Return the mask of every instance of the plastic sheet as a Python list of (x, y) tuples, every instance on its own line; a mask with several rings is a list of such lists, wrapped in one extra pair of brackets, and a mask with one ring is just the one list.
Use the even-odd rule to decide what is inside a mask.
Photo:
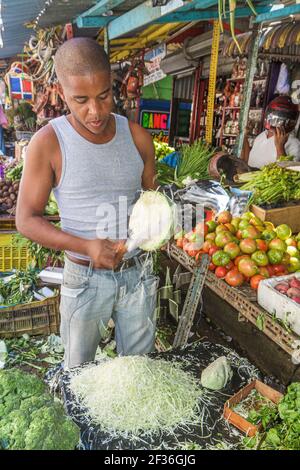
[(101, 426), (94, 425), (88, 416), (87, 410), (83, 409), (71, 391), (69, 385), (72, 374), (76, 373), (83, 368), (92, 365), (87, 364), (62, 374), (60, 378), (60, 384), (67, 412), (79, 426), (81, 430), (81, 449), (96, 450), (127, 450), (184, 449), (188, 442), (203, 449), (217, 448), (220, 444), (226, 448), (238, 448), (242, 435), (225, 421), (222, 416), (224, 403), (232, 395), (254, 378), (261, 378), (258, 370), (246, 359), (242, 358), (235, 352), (225, 347), (207, 342), (198, 342), (183, 348), (163, 353), (152, 353), (150, 357), (173, 361), (177, 361), (182, 364), (183, 369), (192, 373), (199, 379), (199, 388), (201, 372), (213, 361), (222, 356), (226, 356), (232, 366), (233, 376), (223, 390), (214, 392), (203, 389), (203, 407), (201, 402), (201, 417), (199, 414), (199, 425), (188, 428), (175, 429), (173, 434), (159, 433), (150, 436), (142, 433), (133, 439), (130, 435), (125, 439), (116, 434), (112, 435), (102, 431)]

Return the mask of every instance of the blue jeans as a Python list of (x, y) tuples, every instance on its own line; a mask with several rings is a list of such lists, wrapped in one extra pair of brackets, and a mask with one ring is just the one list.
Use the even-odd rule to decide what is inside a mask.
[(87, 267), (73, 263), (66, 258), (62, 285), (60, 310), (61, 316), (61, 338), (65, 348), (64, 367), (69, 368), (77, 366), (85, 362), (94, 360), (96, 351), (100, 341), (107, 331), (108, 322), (112, 318), (115, 324), (115, 337), (118, 355), (133, 355), (147, 353), (153, 351), (155, 339), (155, 313), (157, 293), (159, 278), (153, 275), (151, 262), (141, 265), (136, 257), (137, 265), (119, 272), (102, 269), (92, 270)]

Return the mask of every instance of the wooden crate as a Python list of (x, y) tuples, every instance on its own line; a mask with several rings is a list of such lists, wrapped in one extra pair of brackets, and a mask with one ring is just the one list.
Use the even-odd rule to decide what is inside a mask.
[(250, 437), (254, 436), (261, 428), (261, 424), (255, 425), (249, 422), (244, 418), (238, 414), (232, 409), (234, 405), (238, 404), (246, 398), (254, 388), (263, 396), (267, 398), (274, 403), (278, 404), (283, 395), (260, 381), (256, 379), (244, 387), (227, 401), (224, 406), (223, 417), (230, 423), (236, 427)]
[(272, 223), (276, 226), (284, 223), (290, 226), (293, 232), (296, 233), (300, 232), (300, 204), (298, 205), (294, 205), (278, 208), (266, 210), (256, 205), (252, 205), (250, 209), (257, 217), (264, 221), (268, 221)]
[(26, 333), (32, 335), (48, 335), (52, 333), (58, 334), (59, 330), (60, 322), (59, 304), (60, 296), (58, 295), (42, 301), (33, 302), (28, 304), (22, 304), (12, 307), (8, 307), (0, 308), (0, 338), (8, 338), (21, 336)]

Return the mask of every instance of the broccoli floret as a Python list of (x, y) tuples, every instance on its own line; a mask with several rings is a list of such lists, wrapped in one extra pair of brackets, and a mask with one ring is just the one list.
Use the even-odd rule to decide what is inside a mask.
[(0, 371), (0, 449), (19, 450), (73, 450), (78, 443), (80, 434), (79, 429), (65, 414), (62, 404), (54, 401), (50, 394), (45, 393), (45, 385), (41, 380), (34, 376), (15, 369)]
[(3, 449), (16, 450), (73, 450), (78, 443), (80, 434), (79, 429), (65, 414), (62, 404), (49, 401), (49, 397), (36, 397), (24, 400), (19, 410), (11, 411), (0, 423), (0, 444)]
[(18, 450), (25, 449), (25, 436), (30, 424), (30, 415), (25, 414), (19, 410), (14, 410), (2, 418), (0, 422), (0, 441), (2, 449)]
[(78, 427), (65, 415), (63, 407), (60, 403), (53, 403), (52, 407), (43, 407), (37, 410), (32, 413), (32, 421), (25, 437), (25, 450), (73, 450), (78, 443), (80, 434)]
[(41, 395), (45, 390), (45, 385), (41, 380), (34, 376), (23, 372), (17, 369), (0, 370), (0, 418), (2, 418), (12, 411), (19, 409), (22, 401), (26, 398)]
[(18, 395), (22, 399), (41, 394), (45, 391), (45, 385), (40, 379), (35, 376), (23, 372), (17, 369), (11, 369), (7, 370), (0, 370), (0, 400), (4, 398), (10, 394)]

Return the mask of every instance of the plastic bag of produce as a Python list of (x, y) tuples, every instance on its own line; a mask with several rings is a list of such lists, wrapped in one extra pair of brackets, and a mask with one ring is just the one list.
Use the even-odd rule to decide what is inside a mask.
[(229, 210), (233, 217), (238, 217), (242, 215), (247, 209), (248, 203), (252, 193), (251, 191), (247, 191), (241, 190), (237, 188), (230, 188), (232, 196), (230, 199), (229, 204), (228, 210)]
[(203, 387), (213, 390), (220, 390), (225, 387), (227, 383), (232, 377), (232, 370), (229, 362), (225, 356), (222, 356), (210, 364), (207, 368), (202, 371), (201, 378), (201, 383)]
[(218, 182), (210, 180), (203, 180), (193, 184), (186, 189), (182, 190), (180, 197), (181, 202), (186, 203), (190, 203), (201, 204), (205, 207), (213, 210), (217, 213), (224, 211), (228, 207), (229, 201), (229, 197), (227, 193), (224, 189)]

